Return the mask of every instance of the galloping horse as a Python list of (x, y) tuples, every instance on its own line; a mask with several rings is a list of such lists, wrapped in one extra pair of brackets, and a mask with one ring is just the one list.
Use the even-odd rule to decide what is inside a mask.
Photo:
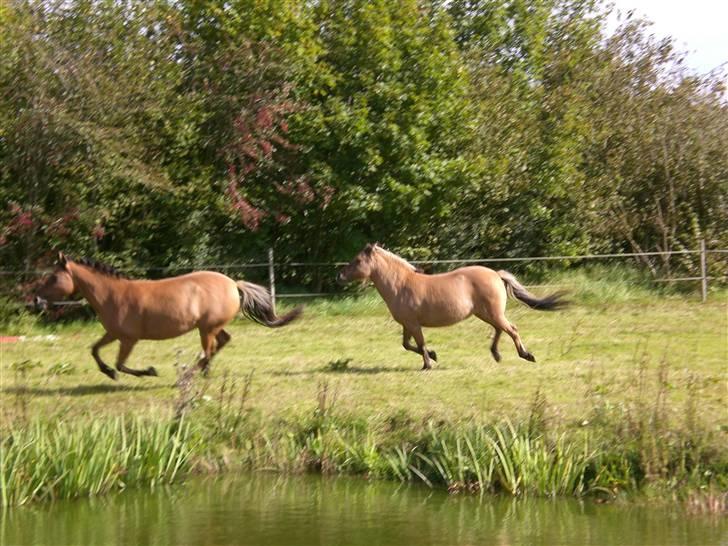
[[(421, 327), (438, 327), (452, 325), (474, 315), (493, 326), (495, 333), (491, 346), (491, 353), (498, 363), (501, 357), (497, 347), (501, 333), (505, 331), (513, 340), (520, 357), (535, 363), (535, 357), (526, 349), (515, 326), (506, 319), (505, 314), (507, 296), (511, 296), (534, 309), (545, 310), (557, 309), (566, 305), (560, 292), (540, 299), (528, 292), (510, 273), (479, 266), (462, 267), (446, 273), (433, 275), (421, 274), (417, 268), (400, 257), (374, 244), (369, 244), (347, 265), (339, 271), (338, 280), (341, 284), (356, 280), (371, 280), (387, 305), (393, 317), (403, 328), (403, 348), (422, 355), (424, 363), (423, 370), (431, 369), (431, 361), (437, 361), (436, 353), (427, 349)], [(416, 347), (410, 344), (411, 337), (415, 339)]]
[(160, 340), (180, 336), (195, 328), (199, 330), (203, 353), (196, 365), (205, 373), (212, 359), (232, 338), (223, 328), (241, 311), (249, 318), (268, 327), (279, 327), (289, 323), (302, 313), (299, 307), (280, 317), (274, 314), (270, 295), (264, 287), (243, 281), (235, 281), (218, 272), (202, 271), (160, 280), (130, 280), (109, 266), (85, 259), (73, 260), (59, 253), (58, 264), (37, 292), (36, 303), (43, 305), (79, 293), (87, 300), (98, 316), (106, 331), (103, 337), (92, 346), (92, 354), (101, 371), (113, 380), (117, 378), (116, 371), (103, 362), (99, 354), (100, 348), (116, 340), (121, 341), (116, 364), (117, 370), (136, 376), (157, 376), (154, 366), (139, 370), (126, 367), (125, 363), (136, 343), (143, 339)]

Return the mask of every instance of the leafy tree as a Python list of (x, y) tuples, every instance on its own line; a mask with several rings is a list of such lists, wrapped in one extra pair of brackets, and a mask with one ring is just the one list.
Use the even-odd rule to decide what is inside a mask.
[[(11, 0), (0, 5), (0, 257), (6, 267), (29, 270), (50, 260), (57, 247), (160, 274), (159, 267), (197, 268), (207, 264), (259, 259), (270, 245), (288, 259), (314, 262), (347, 259), (367, 241), (378, 240), (415, 258), (692, 249), (701, 237), (711, 246), (728, 245), (728, 114), (723, 74), (696, 75), (687, 70), (670, 40), (655, 41), (644, 22), (630, 18), (610, 37), (603, 31), (607, 8), (601, 0), (354, 0), (302, 2), (295, 0)], [(285, 270), (285, 282), (319, 288), (333, 278), (330, 271), (305, 272)], [(695, 267), (694, 257), (642, 260), (654, 274)]]

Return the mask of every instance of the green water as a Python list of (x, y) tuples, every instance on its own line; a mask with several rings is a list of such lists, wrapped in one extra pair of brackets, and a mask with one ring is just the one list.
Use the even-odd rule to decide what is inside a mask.
[(693, 545), (728, 544), (728, 526), (724, 518), (688, 517), (675, 510), (629, 506), (598, 505), (570, 500), (513, 499), (497, 497), (453, 496), (420, 487), (368, 482), (354, 479), (323, 479), (312, 477), (283, 478), (272, 475), (242, 475), (221, 479), (200, 479), (169, 488), (129, 492), (97, 499), (41, 505), (10, 510), (0, 516), (0, 543), (44, 545), (316, 545), (463, 545), (486, 544), (509, 545)]

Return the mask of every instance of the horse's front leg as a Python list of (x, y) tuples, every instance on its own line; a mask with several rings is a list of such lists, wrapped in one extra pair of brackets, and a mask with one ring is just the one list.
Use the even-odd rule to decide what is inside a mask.
[(417, 351), (422, 355), (423, 359), (423, 370), (428, 370), (432, 368), (432, 364), (431, 362), (435, 359), (431, 357), (431, 353), (427, 349), (421, 327), (418, 325), (415, 327), (407, 328), (414, 338), (417, 345)]
[(108, 376), (113, 380), (117, 380), (117, 373), (101, 359), (99, 352), (101, 347), (105, 346), (117, 339), (117, 337), (107, 332), (106, 332), (103, 337), (92, 346), (92, 355), (96, 362), (101, 372)]
[(121, 344), (117, 358), (116, 368), (120, 371), (135, 376), (156, 376), (158, 375), (154, 367), (151, 366), (144, 370), (138, 370), (127, 367), (125, 363), (137, 341), (136, 339), (122, 338), (120, 341)]
[[(422, 355), (422, 350), (415, 346), (409, 343), (413, 336), (405, 327), (403, 330), (403, 345), (404, 349)], [(428, 351), (428, 355), (432, 361), (437, 362), (437, 356), (435, 351)]]

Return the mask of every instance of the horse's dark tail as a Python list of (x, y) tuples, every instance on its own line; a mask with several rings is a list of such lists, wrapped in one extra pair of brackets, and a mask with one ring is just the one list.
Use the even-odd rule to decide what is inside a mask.
[(543, 298), (539, 298), (532, 294), (516, 279), (514, 275), (503, 270), (497, 272), (503, 281), (508, 295), (521, 302), (533, 309), (540, 310), (557, 310), (566, 306), (570, 303), (563, 299), (565, 292), (557, 292)]
[(291, 311), (281, 316), (277, 316), (273, 310), (272, 299), (270, 294), (266, 288), (246, 281), (237, 281), (237, 285), (240, 296), (242, 313), (248, 318), (260, 324), (273, 328), (283, 326), (291, 322), (300, 316), (303, 310), (301, 306), (295, 308)]

